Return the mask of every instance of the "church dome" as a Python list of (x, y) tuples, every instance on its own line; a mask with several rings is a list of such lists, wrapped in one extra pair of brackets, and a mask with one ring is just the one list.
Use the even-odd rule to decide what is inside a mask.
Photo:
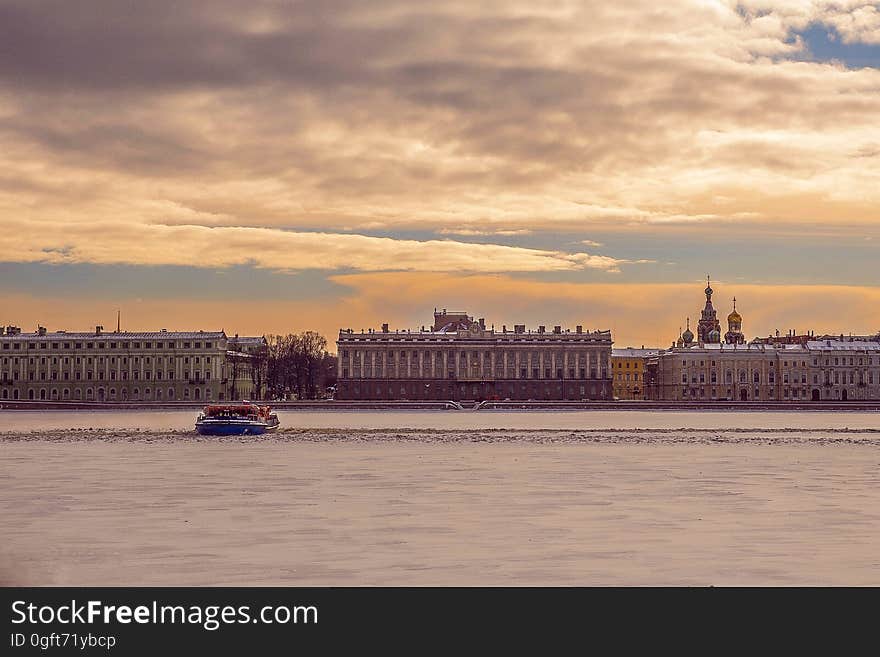
[(741, 315), (737, 312), (736, 307), (736, 300), (734, 297), (733, 304), (733, 311), (729, 314), (727, 319), (729, 324), (731, 323), (742, 324), (742, 319)]
[(692, 343), (694, 338), (694, 334), (691, 332), (689, 328), (685, 330), (686, 331), (682, 334), (682, 338), (686, 344)]
[(719, 343), (721, 339), (721, 333), (717, 329), (713, 329), (708, 335), (708, 341), (711, 343)]

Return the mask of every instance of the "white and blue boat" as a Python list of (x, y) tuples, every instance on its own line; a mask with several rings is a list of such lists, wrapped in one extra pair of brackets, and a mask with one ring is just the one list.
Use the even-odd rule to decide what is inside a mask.
[(219, 436), (236, 435), (259, 435), (273, 431), (279, 427), (279, 421), (277, 415), (269, 406), (260, 406), (256, 404), (244, 402), (240, 404), (218, 405), (210, 405), (205, 407), (198, 417), (195, 424), (196, 431), (202, 435), (215, 435)]

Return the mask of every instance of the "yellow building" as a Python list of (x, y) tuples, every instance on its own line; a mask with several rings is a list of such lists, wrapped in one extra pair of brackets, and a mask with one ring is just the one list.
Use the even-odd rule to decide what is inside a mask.
[(613, 395), (615, 399), (626, 400), (638, 400), (645, 399), (645, 371), (648, 358), (659, 355), (660, 349), (639, 349), (628, 347), (612, 349), (612, 375)]

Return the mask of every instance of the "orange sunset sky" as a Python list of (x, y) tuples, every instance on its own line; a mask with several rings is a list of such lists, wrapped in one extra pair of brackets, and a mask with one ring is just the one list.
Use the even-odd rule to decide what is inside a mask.
[(319, 330), (332, 342), (338, 328), (429, 326), (434, 307), (463, 310), (494, 325), (521, 323), (612, 328), (616, 345), (668, 346), (702, 306), (705, 276), (711, 274), (719, 316), (726, 316), (735, 295), (747, 338), (780, 330), (875, 334), (880, 328), (880, 8), (876, 2), (670, 0), (664, 3), (545, 0), (466, 2), (216, 0), (212, 3), (109, 0), (6, 0), (0, 7), (0, 322), (32, 329), (114, 328), (118, 308), (125, 330), (200, 329), (250, 334)]

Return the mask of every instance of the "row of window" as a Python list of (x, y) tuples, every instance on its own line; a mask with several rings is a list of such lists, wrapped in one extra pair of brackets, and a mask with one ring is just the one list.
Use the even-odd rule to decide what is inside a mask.
[[(875, 384), (875, 371), (864, 372), (848, 371), (849, 384)], [(824, 384), (830, 384), (833, 380), (834, 384), (847, 383), (847, 372), (834, 371), (832, 376), (826, 372), (823, 380)], [(697, 375), (692, 373), (690, 377), (690, 383), (706, 383), (706, 374), (702, 372)], [(783, 374), (783, 383), (798, 383), (798, 377), (796, 373), (790, 378), (788, 373)], [(745, 383), (749, 380), (746, 370), (739, 370), (739, 383)], [(757, 384), (761, 383), (761, 373), (753, 370), (752, 377), (752, 382)], [(768, 384), (776, 384), (776, 377), (774, 372), (768, 372)], [(728, 370), (725, 376), (725, 383), (733, 383), (732, 371)], [(710, 383), (717, 383), (717, 373), (713, 370), (710, 374)], [(818, 373), (814, 373), (812, 379), (814, 384), (820, 384), (820, 377)], [(682, 372), (682, 383), (688, 383), (688, 372)], [(807, 383), (807, 373), (802, 373), (800, 377), (800, 383)], [(880, 381), (880, 373), (878, 373), (878, 381)]]
[[(341, 349), (342, 359), (348, 359), (350, 354), (355, 361), (371, 360), (369, 354), (377, 354), (376, 362), (386, 362), (405, 361), (408, 357), (412, 361), (430, 361), (432, 352), (428, 351), (421, 353), (417, 351), (368, 351)], [(528, 352), (516, 351), (497, 354), (496, 362), (501, 362), (505, 360), (511, 364), (515, 362), (515, 354), (520, 354), (520, 361), (530, 358), (534, 361), (538, 361), (542, 353), (545, 361), (549, 361), (552, 353), (558, 361), (562, 361), (566, 352)], [(457, 356), (460, 362), (464, 363), (468, 361), (479, 362), (480, 352), (458, 352)], [(569, 360), (575, 359), (583, 363), (590, 359), (590, 353), (576, 353), (568, 352)], [(455, 353), (440, 351), (435, 351), (434, 356), (435, 361), (443, 361), (443, 354), (448, 354), (447, 359), (451, 361), (457, 357)], [(493, 352), (483, 352), (484, 361), (491, 361)]]
[[(688, 388), (684, 387), (681, 393), (682, 398), (690, 397), (693, 398), (697, 397), (706, 398), (706, 392), (705, 388)], [(755, 387), (753, 393), (748, 388), (744, 388), (739, 391), (739, 400), (744, 401), (749, 399), (750, 394), (754, 394), (751, 399), (760, 399), (760, 389)], [(718, 399), (718, 392), (714, 387), (711, 391), (711, 399)], [(728, 387), (725, 399), (733, 399), (732, 390)], [(769, 397), (775, 397), (775, 389), (769, 388)]]
[[(398, 387), (390, 386), (386, 389), (381, 387), (371, 388), (354, 385), (352, 389), (353, 396), (360, 397), (362, 392), (366, 395), (375, 394), (375, 398), (400, 398), (405, 399), (412, 396), (418, 396), (422, 391), (416, 387), (408, 388), (405, 384)], [(529, 393), (529, 389), (524, 383), (518, 389), (512, 385), (505, 388), (501, 387), (495, 390), (497, 396), (506, 394), (512, 397), (519, 392), (521, 396)], [(465, 394), (472, 394), (476, 399), (486, 392), (478, 386), (468, 388), (468, 384), (462, 384), (461, 391)], [(589, 389), (589, 394), (594, 398), (597, 394), (605, 396), (605, 389), (598, 389), (593, 384)], [(586, 396), (588, 388), (584, 384), (577, 387), (579, 395)], [(542, 391), (548, 397), (554, 393), (548, 384)], [(429, 394), (431, 390), (424, 391)]]
[[(854, 357), (850, 356), (847, 364), (847, 357), (824, 357), (824, 366), (837, 366), (872, 365), (875, 363), (875, 359), (871, 357)], [(700, 361), (683, 359), (682, 364), (685, 368), (689, 365), (696, 368), (698, 361), (701, 368), (705, 365), (705, 360)], [(783, 367), (798, 367), (798, 361), (783, 361)], [(820, 358), (813, 358), (812, 363), (814, 367), (818, 367)], [(769, 360), (769, 367), (775, 367), (775, 360)], [(800, 367), (807, 367), (806, 361), (800, 361)], [(716, 361), (711, 359), (711, 366), (715, 367)], [(880, 364), (880, 359), (877, 359), (877, 363)]]
[[(30, 388), (27, 392), (27, 400), (61, 400), (112, 401), (120, 399), (125, 400), (141, 400), (141, 391), (136, 387), (129, 393), (128, 389), (122, 389), (117, 393), (116, 387), (106, 390), (102, 388), (95, 389), (87, 388), (84, 394), (82, 389), (71, 390), (66, 388), (60, 391), (56, 388), (47, 391), (45, 388), (37, 390)], [(189, 388), (184, 388), (182, 399), (211, 399), (212, 393), (211, 388), (206, 388), (203, 394), (201, 388), (193, 388), (191, 393)], [(24, 399), (24, 393), (18, 389), (1, 388), (0, 393), (0, 399), (7, 400), (15, 400)], [(143, 388), (143, 400), (163, 400), (163, 389), (157, 387), (154, 392), (149, 388)], [(177, 399), (175, 388), (167, 388), (167, 394), (164, 398), (170, 401)]]
[[(448, 370), (446, 378), (452, 380), (459, 378), (508, 378), (531, 379), (597, 379), (597, 368), (590, 368), (588, 377), (586, 368), (568, 368), (566, 377), (563, 369), (539, 368), (520, 368), (518, 377), (511, 372), (505, 377), (500, 368), (494, 377), (489, 373), (482, 372), (477, 368), (472, 368), (471, 372), (465, 371), (457, 374), (454, 370)], [(354, 368), (351, 372), (351, 378), (349, 368), (343, 367), (341, 379), (356, 378), (419, 378), (418, 372), (412, 372), (408, 377), (405, 373), (397, 376), (392, 373), (387, 373), (383, 376), (379, 369), (374, 373), (371, 368)], [(442, 373), (438, 370), (434, 375), (424, 372), (420, 378), (429, 379), (442, 378)], [(607, 378), (607, 370), (603, 368), (601, 372), (601, 379)]]
[[(825, 392), (815, 389), (810, 391), (806, 388), (790, 388), (786, 387), (783, 391), (783, 399), (811, 399), (815, 400), (822, 399), (854, 400), (860, 396), (856, 390), (843, 388)], [(681, 391), (681, 398), (706, 398), (706, 388), (690, 388), (684, 387)], [(738, 400), (747, 401), (751, 393), (751, 399), (761, 399), (761, 393), (760, 388), (756, 388), (752, 391), (746, 388), (739, 390)], [(711, 388), (711, 399), (715, 400), (719, 399), (717, 389)], [(775, 388), (768, 388), (766, 397), (776, 397)], [(732, 390), (728, 387), (725, 399), (734, 399)]]
[[(73, 364), (80, 365), (83, 361), (82, 357), (51, 357), (51, 364), (58, 365), (60, 361), (64, 365), (68, 365)], [(11, 364), (17, 365), (26, 358), (11, 357), (5, 357), (1, 360), (4, 366)], [(165, 358), (164, 363), (168, 365), (174, 365), (175, 357), (170, 356)], [(49, 357), (40, 357), (40, 364), (45, 365), (49, 363)], [(178, 361), (182, 358), (184, 364), (189, 364), (191, 358), (177, 356)], [(98, 357), (96, 360), (99, 365), (104, 365), (105, 361), (105, 357)], [(114, 357), (109, 358), (109, 365), (116, 365), (118, 360)], [(209, 366), (213, 359), (209, 356), (204, 358), (204, 363)], [(128, 365), (128, 357), (120, 359), (120, 365)], [(161, 366), (163, 363), (163, 357), (156, 357), (156, 364)], [(139, 365), (141, 360), (137, 357), (132, 357), (133, 364)], [(152, 361), (151, 357), (145, 357), (144, 362), (147, 365), (151, 365)], [(196, 364), (201, 364), (201, 357), (194, 357), (192, 361)], [(26, 360), (32, 365), (36, 362), (36, 357), (31, 357)], [(86, 364), (91, 365), (95, 359), (88, 357), (85, 360)]]
[(2, 345), (2, 350), (23, 350), (22, 344), (26, 345), (25, 349), (49, 349), (51, 344), (51, 350), (68, 349), (122, 349), (126, 350), (137, 349), (172, 349), (176, 348), (191, 349), (214, 349), (214, 343), (210, 342), (183, 342), (179, 347), (173, 342), (136, 342), (132, 343), (120, 342), (56, 342), (52, 343), (41, 341), (24, 342), (20, 341), (10, 342), (4, 341)]
[[(34, 371), (28, 371), (24, 381), (68, 380), (82, 380), (82, 372), (76, 371), (72, 379), (67, 371), (60, 373), (56, 371), (49, 373), (41, 371), (38, 377)], [(210, 371), (194, 371), (192, 378), (189, 371), (185, 371), (180, 379), (185, 380), (207, 381), (212, 379)], [(109, 379), (105, 375), (105, 371), (97, 371), (97, 378), (92, 370), (88, 370), (84, 380), (117, 380), (117, 371), (109, 371)], [(148, 371), (143, 373), (143, 380), (150, 380), (155, 373), (155, 380), (163, 380), (163, 371), (152, 372)], [(5, 371), (0, 376), (4, 382), (20, 380), (20, 372), (14, 371), (11, 377)], [(171, 380), (176, 379), (174, 371), (168, 370), (166, 379)], [(124, 371), (120, 373), (119, 380), (128, 380), (128, 372)], [(140, 380), (140, 372), (136, 371), (132, 373), (132, 380)]]

